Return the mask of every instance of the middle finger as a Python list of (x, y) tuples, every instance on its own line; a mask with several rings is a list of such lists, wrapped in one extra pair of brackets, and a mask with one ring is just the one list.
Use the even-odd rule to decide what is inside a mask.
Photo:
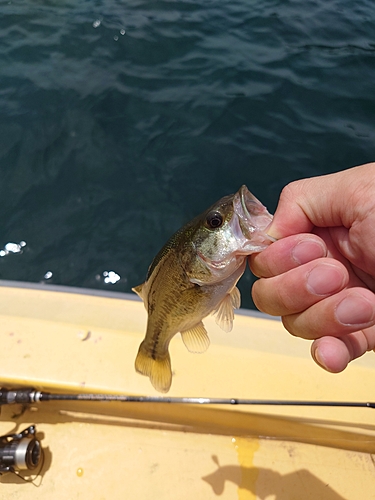
[(269, 314), (279, 316), (285, 316), (298, 313), (303, 311), (324, 298), (340, 291), (348, 284), (349, 278), (348, 272), (345, 266), (334, 259), (326, 258), (322, 258), (313, 261), (290, 270), (282, 274), (269, 278), (262, 278), (255, 282), (253, 286), (252, 293), (254, 302), (258, 309)]

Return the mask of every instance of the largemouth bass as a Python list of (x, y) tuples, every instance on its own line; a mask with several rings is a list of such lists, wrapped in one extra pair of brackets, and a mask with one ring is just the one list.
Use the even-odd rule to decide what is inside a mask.
[(240, 293), (236, 285), (245, 270), (247, 256), (252, 253), (262, 251), (274, 240), (265, 233), (273, 218), (257, 198), (250, 193), (246, 186), (242, 186), (236, 194), (224, 197), (175, 233), (161, 250), (150, 265), (145, 282), (133, 289), (142, 299), (148, 314), (148, 320), (145, 338), (141, 344), (135, 362), (136, 371), (149, 377), (154, 388), (161, 392), (169, 392), (172, 380), (171, 362), (168, 348), (171, 340), (179, 331), (186, 348), (192, 352), (204, 352), (208, 347), (210, 342), (202, 320), (211, 313), (216, 314), (216, 322), (224, 331), (231, 332), (234, 316), (234, 309), (240, 307)]

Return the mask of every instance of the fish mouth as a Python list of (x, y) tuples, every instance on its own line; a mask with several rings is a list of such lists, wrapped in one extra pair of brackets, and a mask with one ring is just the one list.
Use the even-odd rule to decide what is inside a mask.
[(271, 223), (273, 218), (266, 208), (248, 189), (244, 184), (236, 194), (235, 194), (233, 202), (234, 211), (238, 218), (238, 222), (242, 233), (245, 238), (253, 241), (257, 239), (263, 248), (275, 240), (271, 237), (267, 235), (267, 230)]

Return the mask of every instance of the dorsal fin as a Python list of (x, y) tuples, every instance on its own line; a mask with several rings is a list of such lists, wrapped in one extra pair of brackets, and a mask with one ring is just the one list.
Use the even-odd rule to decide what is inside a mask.
[(190, 352), (197, 353), (202, 353), (206, 351), (209, 346), (210, 342), (207, 332), (202, 322), (200, 322), (192, 328), (181, 332), (182, 339), (186, 347)]
[(142, 283), (142, 284), (132, 288), (132, 292), (133, 291), (143, 300), (144, 300), (143, 291), (144, 283)]

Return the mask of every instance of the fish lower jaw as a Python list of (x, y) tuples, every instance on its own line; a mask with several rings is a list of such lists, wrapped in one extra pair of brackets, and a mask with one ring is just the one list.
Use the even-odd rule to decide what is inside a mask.
[(251, 239), (246, 239), (243, 244), (240, 250), (239, 248), (238, 254), (246, 255), (250, 255), (254, 253), (260, 252), (266, 249), (269, 245), (275, 241), (275, 239), (265, 234), (259, 232), (257, 233), (253, 233)]

